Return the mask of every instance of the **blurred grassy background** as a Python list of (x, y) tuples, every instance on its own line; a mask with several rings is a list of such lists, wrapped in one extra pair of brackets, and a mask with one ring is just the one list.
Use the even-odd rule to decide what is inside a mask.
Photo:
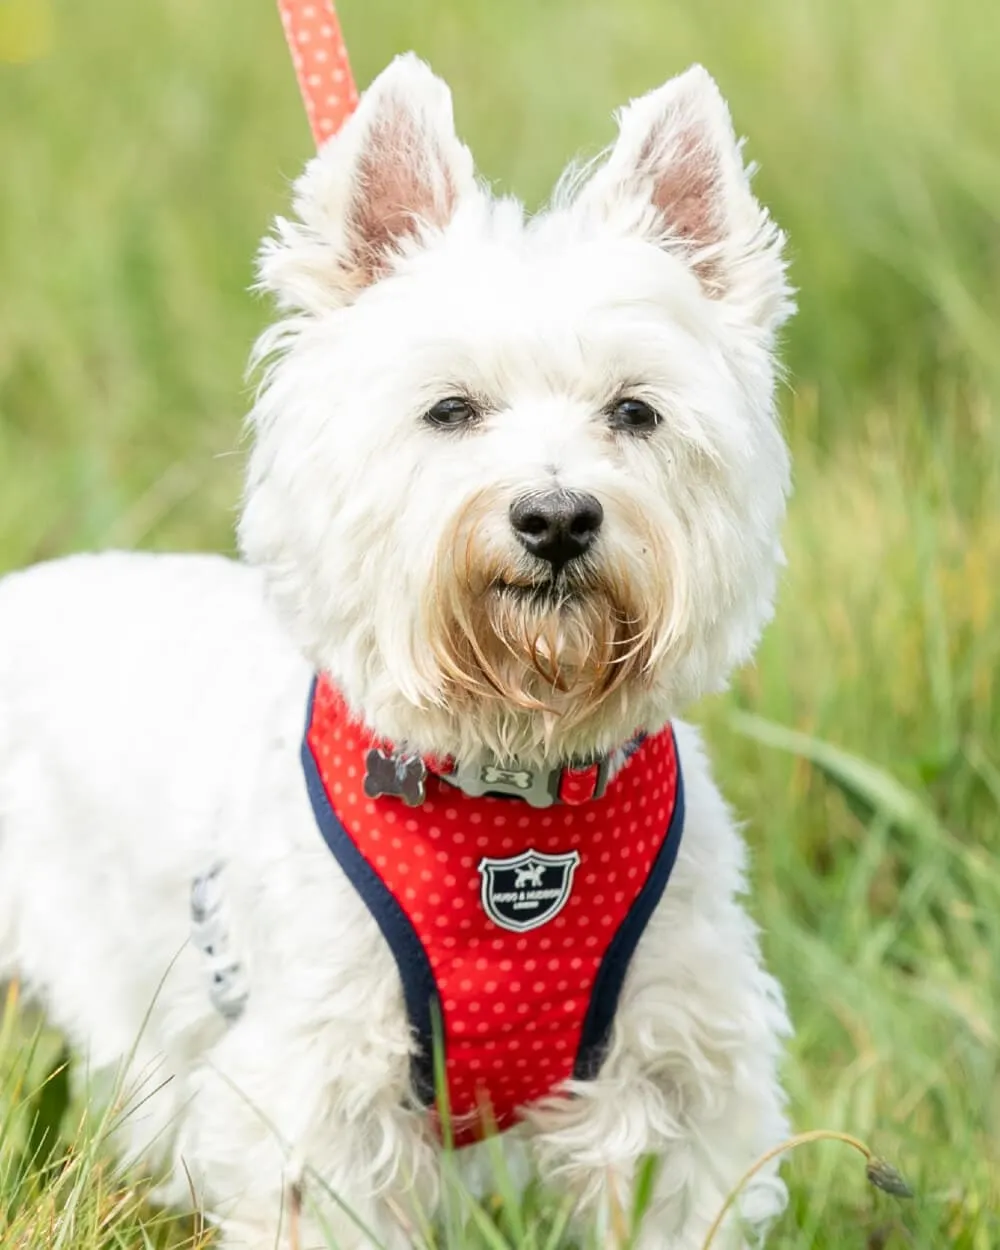
[[(798, 482), (787, 533), (789, 566), (774, 627), (730, 695), (702, 709), (722, 778), (755, 846), (753, 906), (799, 1027), (787, 1071), (797, 1127), (836, 1126), (867, 1137), (918, 1184), (919, 1199), (904, 1209), (872, 1193), (836, 1146), (816, 1146), (792, 1159), (793, 1207), (772, 1243), (787, 1250), (948, 1246), (980, 1250), (1000, 1247), (1000, 732), (996, 676), (1000, 653), (1000, 93), (996, 86), (1000, 7), (988, 0), (574, 0), (341, 0), (341, 18), (361, 85), (397, 51), (416, 47), (453, 86), (459, 123), (487, 178), (540, 204), (566, 158), (609, 141), (612, 109), (698, 59), (716, 75), (761, 169), (756, 188), (790, 234), (801, 309), (787, 340), (793, 383), (783, 398)], [(246, 294), (255, 246), (311, 145), (271, 0), (92, 0), (86, 4), (0, 0), (0, 570), (74, 549), (119, 545), (229, 548), (240, 474), (244, 359), (268, 312)], [(732, 708), (744, 707), (863, 755), (905, 784), (930, 818), (915, 822), (860, 801), (799, 755), (777, 753), (735, 733)]]

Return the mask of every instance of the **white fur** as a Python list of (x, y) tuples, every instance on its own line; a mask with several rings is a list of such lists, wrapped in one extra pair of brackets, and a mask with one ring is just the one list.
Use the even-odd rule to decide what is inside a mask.
[[(324, 668), (375, 732), (420, 751), (464, 756), (486, 748), (540, 761), (617, 747), (638, 728), (657, 729), (749, 656), (772, 605), (789, 464), (773, 413), (774, 334), (790, 308), (777, 231), (752, 197), (724, 103), (705, 71), (693, 70), (625, 110), (619, 143), (603, 165), (565, 180), (550, 211), (534, 220), (475, 184), (469, 154), (454, 136), (448, 90), (413, 58), (401, 58), (375, 82), (341, 135), (327, 144), (297, 186), (297, 223), (282, 222), (261, 256), (261, 279), (286, 313), (258, 350), (269, 363), (253, 419), (255, 442), (239, 535), (252, 569), (211, 557), (83, 556), (10, 576), (0, 584), (0, 976), (21, 975), (99, 1070), (123, 1061), (159, 1089), (125, 1125), (131, 1150), (173, 1163), (170, 1196), (184, 1198), (187, 1171), (233, 1247), (274, 1247), (289, 1182), (301, 1181), (343, 1248), (370, 1244), (323, 1190), (334, 1189), (390, 1247), (408, 1244), (397, 1214), (436, 1201), (438, 1148), (407, 1086), (411, 1040), (394, 961), (373, 921), (317, 834), (298, 759), (310, 674)], [(665, 896), (636, 950), (601, 1075), (534, 1109), (509, 1141), (604, 1221), (616, 1196), (625, 1208), (637, 1161), (653, 1150), (663, 1161), (643, 1248), (696, 1250), (728, 1187), (786, 1128), (776, 1068), (788, 1025), (778, 987), (761, 966), (755, 930), (738, 902), (744, 886), (742, 841), (712, 781), (695, 730), (676, 724), (688, 800), (684, 845)], [(650, 620), (647, 663), (615, 698), (598, 699), (574, 722), (573, 688), (541, 710), (489, 697), (463, 702), (442, 667), (435, 632), (458, 520), (472, 510), (475, 560), (531, 577), (534, 561), (517, 546), (506, 518), (513, 497), (555, 483), (600, 497), (606, 517), (588, 575), (622, 578)], [(211, 1006), (200, 952), (188, 941), (191, 880), (218, 864), (249, 996), (245, 1012), (231, 1028)], [(609, 432), (604, 409), (625, 388), (664, 417), (648, 440)], [(485, 414), (478, 428), (457, 435), (428, 427), (421, 414), (455, 391), (476, 396)], [(784, 1189), (772, 1171), (748, 1187), (741, 1212), (759, 1230), (784, 1206)], [(553, 646), (572, 664), (573, 635), (556, 620)], [(306, 1212), (302, 1246), (321, 1245), (321, 1220)], [(744, 1244), (733, 1223), (719, 1247)]]

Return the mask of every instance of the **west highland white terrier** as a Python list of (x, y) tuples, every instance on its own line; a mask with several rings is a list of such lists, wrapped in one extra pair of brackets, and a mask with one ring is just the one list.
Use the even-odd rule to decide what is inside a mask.
[[(674, 718), (749, 657), (772, 608), (790, 463), (774, 412), (776, 331), (792, 310), (779, 231), (755, 200), (726, 106), (709, 74), (697, 66), (626, 107), (610, 154), (563, 177), (548, 210), (534, 217), (484, 188), (454, 130), (449, 90), (415, 57), (395, 60), (297, 182), (294, 221), (280, 220), (260, 256), (259, 278), (282, 312), (255, 352), (262, 371), (240, 535), (245, 564), (203, 555), (78, 556), (8, 576), (0, 585), (0, 977), (19, 977), (98, 1071), (125, 1063), (156, 1087), (124, 1123), (125, 1150), (167, 1170), (163, 1196), (184, 1201), (190, 1181), (231, 1247), (407, 1245), (438, 1198), (442, 1141), (454, 1136), (456, 1165), (475, 1178), (493, 1125), (511, 1157), (575, 1198), (581, 1219), (613, 1235), (647, 1155), (661, 1161), (639, 1246), (697, 1250), (735, 1179), (787, 1131), (777, 1068), (789, 1027), (779, 987), (762, 966), (755, 926), (741, 908), (746, 852), (693, 729)], [(750, 1183), (716, 1247), (753, 1242), (786, 1202), (774, 1169)], [(444, 1053), (449, 1115), (435, 1108), (434, 1055)], [(289, 1234), (289, 1193), (304, 1204)]]

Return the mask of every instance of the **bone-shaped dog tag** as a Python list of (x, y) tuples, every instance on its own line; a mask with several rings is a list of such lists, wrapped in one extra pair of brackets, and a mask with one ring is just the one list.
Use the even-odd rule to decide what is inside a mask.
[(420, 756), (403, 757), (389, 754), (377, 748), (373, 748), (366, 754), (366, 770), (364, 780), (364, 792), (369, 798), (390, 797), (400, 798), (409, 806), (414, 807), (424, 803), (426, 768)]

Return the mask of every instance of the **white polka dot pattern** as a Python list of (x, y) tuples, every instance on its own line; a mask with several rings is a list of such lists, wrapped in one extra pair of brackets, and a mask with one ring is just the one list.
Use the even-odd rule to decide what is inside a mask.
[[(456, 1121), (468, 1117), (467, 1141), (476, 1135), (477, 1110), (486, 1098), (501, 1129), (517, 1119), (517, 1109), (550, 1093), (572, 1074), (585, 1017), (603, 957), (647, 881), (668, 833), (677, 795), (678, 777), (674, 738), (669, 728), (646, 740), (600, 798), (584, 805), (534, 809), (515, 799), (471, 798), (429, 773), (424, 804), (412, 810), (391, 796), (373, 800), (364, 795), (361, 761), (374, 743), (367, 731), (351, 722), (337, 690), (320, 678), (307, 737), (326, 794), (341, 823), (407, 915), (428, 956), (442, 1005), (450, 1105)], [(479, 863), (483, 857), (511, 857), (529, 849), (556, 856), (575, 850), (581, 858), (567, 903), (549, 922), (522, 934), (496, 926), (482, 907)]]
[(358, 97), (337, 15), (331, 0), (278, 0), (278, 7), (296, 74), (314, 138), (318, 146), (337, 132), (356, 106)]

